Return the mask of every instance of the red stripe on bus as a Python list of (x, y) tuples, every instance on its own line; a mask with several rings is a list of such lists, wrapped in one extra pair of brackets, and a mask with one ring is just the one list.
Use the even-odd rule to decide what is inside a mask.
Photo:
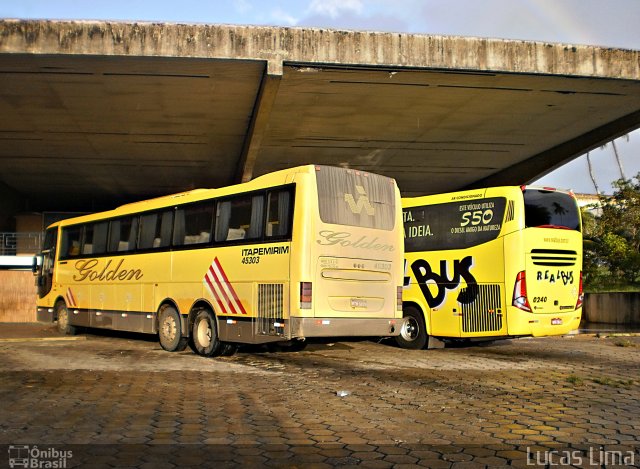
[[(213, 276), (214, 279), (216, 283), (220, 288), (221, 291), (225, 298), (225, 300), (227, 304), (231, 309), (233, 313), (234, 314), (238, 314), (238, 312), (234, 306), (233, 303), (226, 293), (224, 286), (217, 276), (214, 267), (212, 266), (214, 265), (210, 266), (209, 271)], [(224, 276), (224, 273), (221, 274)]]
[(218, 267), (225, 281), (229, 286), (229, 288), (234, 298), (241, 310), (242, 314), (247, 314), (247, 313), (242, 304), (235, 291), (229, 281), (217, 257), (214, 260), (214, 261)]
[(227, 311), (218, 294), (208, 275), (205, 275), (205, 280), (208, 285), (211, 292), (215, 298), (218, 304), (222, 311), (223, 311), (226, 315)]
[(67, 294), (68, 293), (71, 306), (75, 307), (76, 305), (76, 300), (71, 289), (70, 288), (67, 290)]

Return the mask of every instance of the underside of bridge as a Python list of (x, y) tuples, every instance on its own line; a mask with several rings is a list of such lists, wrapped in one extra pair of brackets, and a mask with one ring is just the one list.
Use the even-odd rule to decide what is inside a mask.
[(617, 136), (640, 127), (640, 52), (528, 42), (416, 35), (257, 27), (86, 22), (19, 21), (0, 20), (0, 231), (6, 230), (12, 216), (22, 211), (88, 211), (110, 208), (125, 202), (201, 187), (217, 187), (239, 182), (274, 170), (309, 163), (339, 165), (371, 171), (396, 178), (404, 195), (435, 193), (475, 186), (526, 183)]

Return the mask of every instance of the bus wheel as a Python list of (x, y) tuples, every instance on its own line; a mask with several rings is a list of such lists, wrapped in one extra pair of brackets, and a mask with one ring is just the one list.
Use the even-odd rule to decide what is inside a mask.
[(64, 301), (59, 301), (55, 306), (57, 317), (57, 327), (59, 332), (63, 334), (70, 335), (75, 335), (77, 332), (77, 328), (69, 324), (69, 312)]
[(196, 353), (202, 356), (208, 357), (219, 356), (228, 348), (219, 341), (215, 323), (215, 319), (210, 311), (203, 309), (198, 312), (193, 323), (192, 332), (192, 336), (193, 348)]
[(160, 310), (159, 318), (158, 331), (160, 344), (163, 349), (170, 352), (185, 350), (187, 343), (187, 338), (182, 335), (180, 315), (174, 307), (170, 306), (166, 306)]
[(424, 317), (421, 311), (414, 307), (410, 306), (404, 308), (403, 321), (399, 335), (395, 337), (396, 342), (401, 348), (417, 350), (424, 348), (427, 343), (428, 337), (425, 325)]

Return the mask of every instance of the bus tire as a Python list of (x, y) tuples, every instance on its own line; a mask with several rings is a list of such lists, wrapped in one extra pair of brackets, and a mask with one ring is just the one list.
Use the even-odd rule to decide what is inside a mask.
[(220, 342), (218, 337), (215, 319), (212, 313), (206, 309), (202, 309), (197, 314), (194, 320), (191, 333), (192, 337), (193, 348), (196, 353), (202, 356), (209, 357), (213, 357), (221, 355), (225, 352), (230, 351), (226, 345)]
[(395, 337), (396, 343), (402, 348), (416, 350), (425, 348), (428, 341), (428, 336), (425, 324), (424, 316), (420, 310), (412, 306), (406, 306), (403, 310), (403, 321), (399, 335)]
[(162, 348), (168, 352), (183, 351), (186, 347), (188, 338), (183, 336), (180, 316), (177, 310), (172, 306), (166, 306), (159, 312), (158, 327), (159, 342)]
[(78, 330), (77, 326), (70, 325), (69, 320), (70, 318), (68, 309), (64, 301), (60, 301), (56, 303), (55, 307), (57, 319), (57, 327), (59, 332), (63, 334), (69, 335), (73, 335), (77, 334)]

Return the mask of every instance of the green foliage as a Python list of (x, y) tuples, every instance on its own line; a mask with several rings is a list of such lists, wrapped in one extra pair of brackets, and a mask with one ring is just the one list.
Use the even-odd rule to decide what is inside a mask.
[(574, 375), (571, 375), (566, 378), (566, 381), (577, 386), (581, 386), (585, 383), (584, 382), (582, 378)]
[(585, 287), (588, 291), (599, 291), (609, 289), (640, 290), (640, 172), (633, 179), (621, 179), (613, 183), (615, 190), (613, 196), (600, 198), (601, 215), (597, 217), (583, 209), (584, 261), (583, 268)]

